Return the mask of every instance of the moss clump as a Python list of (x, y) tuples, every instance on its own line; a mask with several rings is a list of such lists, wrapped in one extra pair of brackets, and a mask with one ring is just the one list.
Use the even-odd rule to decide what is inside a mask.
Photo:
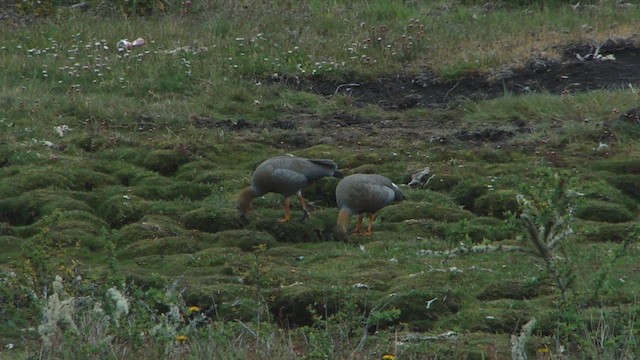
[(14, 225), (26, 225), (31, 224), (37, 220), (42, 215), (50, 214), (55, 211), (72, 210), (78, 210), (92, 212), (90, 206), (83, 202), (68, 196), (68, 192), (63, 195), (56, 190), (40, 189), (27, 192), (15, 197), (0, 200), (0, 219)]
[(230, 178), (233, 177), (229, 172), (229, 170), (221, 169), (219, 165), (209, 161), (192, 161), (194, 162), (187, 163), (181, 166), (175, 175), (175, 179), (191, 182), (209, 185), (213, 185), (221, 183)]
[(193, 253), (204, 249), (206, 245), (189, 237), (179, 236), (167, 236), (169, 237), (157, 238), (147, 238), (138, 240), (131, 242), (123, 248), (118, 251), (118, 257), (121, 259), (129, 259), (141, 256), (156, 255), (169, 255), (187, 253)]
[(604, 170), (623, 175), (628, 174), (640, 174), (640, 159), (635, 157), (625, 159), (617, 160), (608, 159), (605, 161), (601, 161), (593, 164), (593, 168), (601, 170)]
[(233, 210), (223, 208), (207, 206), (185, 213), (181, 218), (183, 225), (188, 229), (194, 229), (202, 231), (214, 233), (220, 231), (238, 229), (242, 227), (242, 222), (237, 212)]
[(109, 143), (107, 138), (98, 134), (94, 133), (86, 133), (74, 136), (68, 139), (70, 143), (87, 152), (94, 153), (99, 151), (107, 147)]
[(140, 157), (144, 158), (149, 152), (149, 150), (141, 147), (130, 147), (123, 146), (110, 149), (108, 149), (98, 152), (97, 155), (99, 158), (105, 160), (109, 163), (128, 163), (133, 164), (137, 162)]
[(0, 233), (0, 262), (7, 263), (12, 257), (16, 257), (20, 256), (19, 252), (20, 246), (24, 241), (23, 239), (15, 236), (9, 235), (5, 235)]
[(0, 167), (3, 167), (8, 165), (11, 158), (14, 154), (16, 152), (9, 147), (9, 146), (5, 145), (1, 145), (0, 148)]
[(383, 220), (391, 222), (398, 222), (413, 219), (431, 219), (437, 221), (453, 222), (472, 218), (473, 214), (465, 210), (461, 209), (453, 204), (431, 203), (405, 201), (388, 206), (380, 211), (379, 215)]
[(142, 159), (141, 164), (146, 168), (152, 171), (154, 171), (166, 176), (174, 174), (180, 166), (190, 161), (190, 156), (186, 153), (175, 150), (157, 150), (149, 153)]
[(633, 232), (634, 227), (638, 225), (634, 222), (606, 223), (596, 222), (576, 226), (577, 233), (583, 236), (587, 241), (594, 242), (623, 242), (629, 239)]
[[(432, 329), (439, 318), (457, 313), (461, 309), (462, 303), (461, 297), (456, 294), (449, 291), (432, 291), (416, 289), (409, 289), (409, 290), (397, 292), (383, 300), (391, 308), (395, 308), (400, 310), (400, 315), (397, 320), (402, 323), (406, 323), (412, 331), (428, 331)], [(427, 307), (427, 300), (437, 299)]]
[(274, 246), (276, 242), (273, 236), (265, 232), (239, 229), (241, 230), (228, 230), (215, 233), (208, 241), (214, 242), (226, 247), (234, 246), (244, 251), (253, 251), (260, 245), (265, 245), (267, 249)]
[(10, 172), (5, 173), (0, 182), (0, 199), (19, 195), (27, 191), (38, 189), (54, 188), (65, 189), (69, 189), (73, 188), (73, 181), (60, 169), (53, 167), (45, 167), (21, 166), (16, 168), (12, 168)]
[(262, 217), (248, 224), (246, 228), (266, 232), (272, 235), (277, 241), (291, 243), (296, 243), (326, 241), (335, 239), (335, 229), (337, 218), (337, 210), (333, 209), (323, 209), (325, 210), (313, 212), (309, 219), (305, 221), (300, 221), (296, 219), (283, 223), (278, 223), (276, 212), (264, 212), (273, 215)]
[(364, 309), (368, 299), (360, 293), (354, 293), (354, 289), (350, 287), (346, 287), (323, 285), (314, 285), (302, 283), (298, 284), (294, 283), (272, 291), (270, 295), (269, 308), (272, 313), (277, 319), (293, 326), (304, 326), (312, 325), (314, 321), (314, 314), (331, 316), (348, 306), (355, 309), (359, 308)]
[(340, 179), (329, 177), (320, 180), (308, 186), (303, 189), (303, 194), (306, 200), (310, 201), (310, 204), (325, 207), (336, 207), (335, 189)]
[(47, 239), (59, 247), (72, 247), (81, 252), (89, 251), (94, 252), (102, 250), (106, 244), (107, 236), (105, 230), (108, 224), (89, 212), (80, 210), (74, 210), (66, 211), (58, 209), (51, 214), (45, 215), (38, 219), (33, 225), (29, 226), (15, 228), (15, 234), (26, 240), (35, 241), (34, 239)]
[(501, 219), (505, 219), (509, 213), (517, 213), (518, 209), (518, 204), (516, 198), (518, 193), (513, 190), (496, 190), (487, 193), (476, 199), (474, 203), (474, 212), (479, 215), (484, 216), (493, 216)]
[(452, 190), (456, 185), (465, 179), (462, 175), (442, 174), (435, 174), (435, 177), (431, 179), (429, 183), (423, 186), (423, 188), (435, 191), (448, 192)]
[(140, 197), (139, 197), (125, 193), (113, 195), (107, 198), (100, 203), (97, 208), (97, 214), (114, 228), (119, 228), (125, 225), (139, 221), (145, 214), (149, 207), (149, 203)]
[(480, 197), (488, 193), (488, 189), (484, 180), (479, 178), (472, 179), (466, 179), (457, 183), (450, 191), (450, 195), (457, 203), (461, 205), (467, 210), (474, 211), (475, 207), (475, 201)]
[(129, 164), (123, 163), (122, 166), (115, 169), (113, 175), (119, 180), (122, 185), (126, 186), (130, 186), (138, 184), (144, 181), (145, 179), (150, 178), (158, 177), (156, 173)]
[(506, 280), (498, 283), (489, 284), (477, 295), (477, 299), (482, 301), (502, 299), (507, 299), (522, 300), (531, 299), (541, 295), (547, 293), (539, 281), (533, 281), (527, 282), (512, 280)]
[(124, 246), (135, 242), (139, 240), (150, 239), (159, 239), (169, 237), (181, 236), (186, 232), (177, 221), (165, 216), (152, 214), (144, 216), (140, 221), (123, 226), (117, 233), (114, 238), (118, 246)]
[[(379, 165), (384, 163), (383, 157), (379, 154), (370, 152), (364, 152), (362, 153), (356, 153), (349, 156), (343, 157), (339, 164), (340, 168), (345, 169), (354, 169), (366, 165), (377, 164)], [(376, 172), (375, 169), (371, 169), (371, 172)], [(364, 168), (358, 170), (364, 172)], [(355, 171), (351, 171), (348, 173), (355, 173)]]
[(576, 207), (575, 214), (577, 218), (585, 220), (605, 222), (616, 223), (627, 222), (634, 219), (634, 214), (622, 205), (615, 203), (600, 200), (588, 199), (590, 200), (581, 201)]
[(486, 240), (493, 241), (498, 241), (512, 239), (516, 236), (516, 232), (507, 225), (505, 221), (490, 217), (479, 217), (461, 221), (454, 224), (448, 223), (437, 223), (433, 225), (433, 230), (442, 237), (458, 236), (463, 240), (467, 235), (473, 243), (481, 243)]
[(624, 194), (631, 197), (637, 201), (640, 200), (640, 175), (636, 174), (618, 174), (620, 175), (609, 176), (605, 176), (605, 180), (610, 184), (620, 190)]
[(531, 316), (528, 310), (524, 309), (518, 309), (510, 308), (505, 305), (504, 307), (496, 306), (484, 306), (480, 305), (469, 311), (462, 311), (458, 314), (447, 321), (458, 325), (462, 331), (477, 332), (484, 333), (505, 334), (511, 333), (522, 325), (523, 319)]
[(137, 182), (132, 194), (151, 200), (172, 200), (180, 198), (188, 199), (194, 201), (201, 200), (205, 198), (211, 193), (211, 189), (208, 185), (172, 180), (168, 178), (160, 177), (148, 177)]

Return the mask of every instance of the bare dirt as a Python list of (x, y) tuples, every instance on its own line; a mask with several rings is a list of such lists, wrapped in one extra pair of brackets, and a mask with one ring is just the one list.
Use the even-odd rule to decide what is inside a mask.
[[(191, 119), (193, 126), (204, 128), (223, 128), (230, 131), (242, 131), (260, 134), (264, 129), (285, 134), (280, 146), (288, 150), (302, 149), (317, 144), (383, 146), (390, 140), (441, 142), (459, 141), (475, 144), (491, 143), (497, 146), (520, 133), (529, 131), (530, 126), (524, 120), (516, 119), (500, 128), (464, 128), (455, 110), (461, 99), (479, 101), (503, 96), (533, 93), (572, 94), (599, 89), (638, 88), (640, 81), (640, 51), (634, 39), (612, 39), (600, 45), (566, 45), (561, 47), (563, 55), (561, 60), (538, 58), (531, 59), (523, 68), (503, 68), (488, 74), (472, 74), (456, 80), (445, 80), (437, 78), (433, 73), (424, 72), (414, 76), (400, 75), (368, 81), (350, 79), (341, 83), (320, 78), (299, 79), (283, 78), (270, 80), (281, 85), (329, 97), (339, 94), (348, 95), (356, 106), (376, 105), (385, 110), (402, 111), (415, 108), (438, 109), (443, 110), (437, 118), (394, 119), (365, 117), (355, 112), (339, 112), (320, 118), (297, 111), (289, 117), (261, 124), (257, 124), (244, 120), (235, 121), (196, 116)], [(640, 123), (637, 110), (621, 109), (623, 118)]]
[(640, 49), (635, 46), (633, 39), (612, 39), (600, 45), (574, 45), (564, 46), (562, 60), (534, 58), (522, 69), (506, 68), (498, 69), (490, 74), (477, 74), (464, 77), (454, 81), (440, 79), (430, 72), (426, 72), (410, 77), (401, 75), (369, 81), (360, 81), (356, 79), (343, 83), (313, 79), (298, 81), (284, 80), (289, 84), (299, 89), (327, 96), (338, 94), (346, 94), (354, 98), (359, 105), (373, 104), (385, 109), (402, 110), (418, 107), (437, 108), (445, 108), (460, 99), (483, 100), (510, 94), (524, 94), (534, 92), (546, 92), (554, 94), (571, 93), (607, 88), (621, 88), (640, 82)]

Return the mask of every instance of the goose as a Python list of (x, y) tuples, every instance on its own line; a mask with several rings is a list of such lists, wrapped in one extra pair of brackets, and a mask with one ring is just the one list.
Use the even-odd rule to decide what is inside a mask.
[(237, 199), (236, 207), (244, 219), (252, 207), (251, 203), (254, 198), (270, 192), (278, 193), (284, 196), (284, 216), (277, 221), (284, 223), (291, 219), (291, 197), (296, 194), (302, 206), (303, 212), (302, 220), (308, 219), (310, 212), (300, 190), (311, 183), (325, 177), (343, 178), (343, 174), (337, 170), (337, 164), (331, 159), (309, 159), (292, 156), (278, 156), (266, 160), (256, 167), (251, 179), (251, 185), (241, 191)]
[[(340, 209), (337, 222), (337, 233), (339, 239), (345, 240), (347, 235), (347, 228), (350, 215), (357, 214), (357, 222), (354, 232), (367, 236), (372, 234), (372, 226), (378, 211), (391, 203), (404, 200), (404, 196), (399, 187), (388, 178), (377, 174), (354, 174), (343, 178), (338, 184), (336, 188), (336, 200), (338, 208)], [(368, 229), (362, 233), (362, 222), (364, 214), (369, 214), (369, 222)]]

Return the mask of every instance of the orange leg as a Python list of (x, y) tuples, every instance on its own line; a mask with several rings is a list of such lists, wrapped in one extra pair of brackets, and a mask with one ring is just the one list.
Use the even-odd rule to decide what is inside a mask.
[(304, 199), (300, 191), (299, 193), (298, 191), (297, 195), (300, 202), (302, 206), (303, 210), (303, 215), (301, 219), (300, 220), (302, 221), (308, 219), (310, 215), (310, 212)]
[(376, 216), (375, 214), (370, 214), (369, 221), (368, 230), (362, 235), (368, 236), (372, 235), (372, 226), (375, 220)]
[(288, 196), (287, 198), (285, 198), (284, 216), (282, 218), (278, 219), (278, 222), (283, 223), (289, 221), (291, 218), (291, 214), (290, 210), (291, 206), (291, 200)]
[(362, 230), (362, 227), (363, 215), (359, 214), (358, 213), (357, 218), (356, 227), (353, 232), (353, 233), (357, 233), (360, 234)]

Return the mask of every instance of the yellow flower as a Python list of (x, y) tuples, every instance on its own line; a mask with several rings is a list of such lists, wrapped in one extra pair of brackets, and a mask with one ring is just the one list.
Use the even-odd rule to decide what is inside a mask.
[(179, 335), (176, 337), (176, 341), (177, 340), (181, 342), (183, 342), (187, 340), (187, 336), (185, 335)]
[(549, 349), (545, 344), (545, 346), (538, 349), (537, 351), (540, 353), (549, 353)]
[(201, 310), (201, 308), (197, 306), (192, 306), (188, 308), (188, 310), (189, 314), (197, 312), (200, 312)]
[(386, 354), (382, 356), (382, 360), (395, 360), (396, 358), (396, 356), (392, 354)]

